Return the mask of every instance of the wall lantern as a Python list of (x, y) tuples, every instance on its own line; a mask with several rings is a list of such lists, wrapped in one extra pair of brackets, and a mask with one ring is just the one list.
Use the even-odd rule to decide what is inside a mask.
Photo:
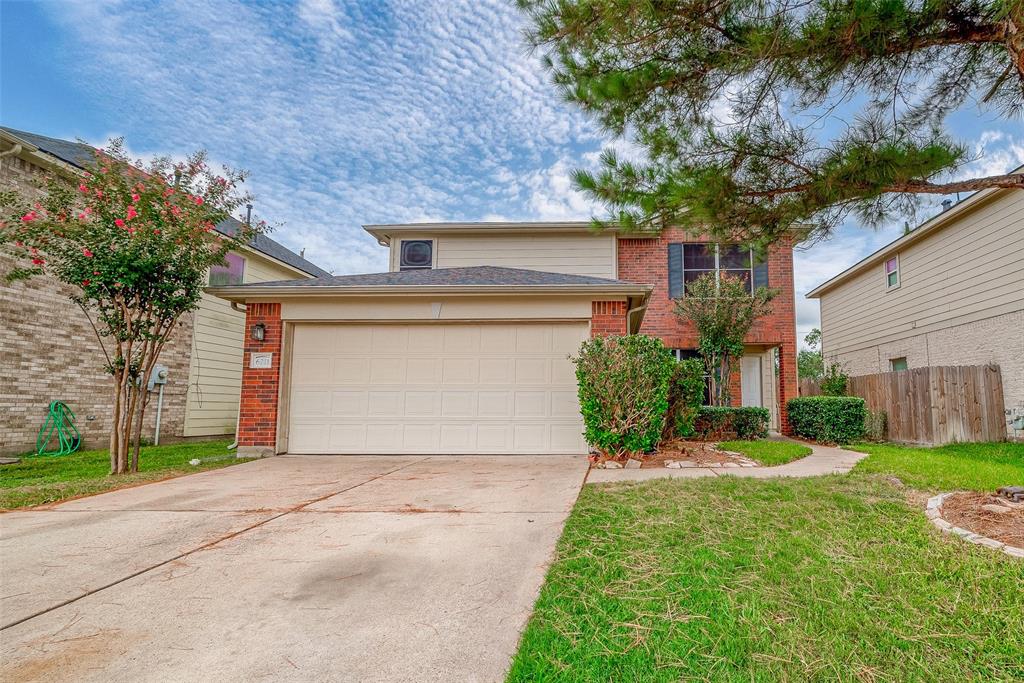
[(265, 325), (261, 323), (257, 323), (252, 326), (251, 331), (251, 337), (253, 340), (262, 342), (265, 337)]

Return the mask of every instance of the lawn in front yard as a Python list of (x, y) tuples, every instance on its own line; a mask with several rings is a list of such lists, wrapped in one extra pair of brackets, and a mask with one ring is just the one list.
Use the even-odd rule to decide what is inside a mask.
[(756, 461), (765, 466), (774, 466), (784, 464), (806, 456), (812, 454), (812, 448), (806, 445), (790, 441), (782, 441), (762, 439), (750, 441), (726, 441), (718, 444), (721, 449), (740, 453)]
[(508, 676), (509, 681), (563, 680), (570, 681), (786, 681), (1021, 680), (1024, 674), (1024, 564), (989, 549), (942, 536), (907, 499), (907, 491), (882, 476), (850, 474), (817, 478), (764, 480), (729, 477), (586, 486), (566, 526), (557, 554)]
[(854, 472), (887, 474), (900, 478), (907, 486), (931, 493), (961, 490), (969, 490), (993, 492), (998, 487), (1009, 485), (1024, 485), (1024, 443), (960, 443), (931, 448), (904, 446), (889, 444), (858, 444), (851, 449), (867, 453), (869, 457), (858, 463)]
[[(25, 456), (18, 464), (0, 465), (0, 509), (11, 509), (51, 503), (77, 496), (97, 493), (136, 484), (235, 464), (244, 461), (236, 458), (234, 451), (226, 450), (227, 440), (187, 442), (169, 445), (144, 447), (139, 454), (140, 473), (116, 476), (109, 476), (109, 458), (107, 450), (80, 451), (66, 456)], [(202, 462), (196, 466), (188, 464), (191, 459), (198, 459)]]

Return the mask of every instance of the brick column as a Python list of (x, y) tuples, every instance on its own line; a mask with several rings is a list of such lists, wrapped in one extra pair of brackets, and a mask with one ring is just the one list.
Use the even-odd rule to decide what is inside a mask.
[(628, 310), (627, 301), (594, 301), (592, 304), (591, 337), (622, 336), (627, 334), (627, 324), (626, 315)]
[(797, 360), (797, 349), (794, 332), (792, 340), (779, 346), (779, 398), (780, 430), (783, 434), (791, 435), (792, 431), (788, 419), (786, 405), (787, 401), (798, 396)]
[[(239, 426), (237, 437), (239, 457), (263, 457), (275, 454), (282, 341), (281, 307), (279, 303), (256, 303), (247, 305), (245, 330)], [(270, 368), (251, 368), (253, 353), (272, 353)], [(252, 339), (251, 331), (253, 326), (262, 323), (265, 327), (264, 339), (260, 342)]]

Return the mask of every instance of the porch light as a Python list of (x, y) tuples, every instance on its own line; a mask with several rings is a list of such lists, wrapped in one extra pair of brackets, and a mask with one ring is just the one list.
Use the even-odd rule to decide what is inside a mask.
[(251, 337), (253, 340), (263, 342), (265, 335), (265, 325), (261, 323), (257, 323), (252, 326), (251, 331)]

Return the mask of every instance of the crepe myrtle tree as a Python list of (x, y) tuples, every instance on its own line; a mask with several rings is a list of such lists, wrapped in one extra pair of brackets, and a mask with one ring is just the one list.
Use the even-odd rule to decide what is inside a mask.
[(772, 300), (777, 294), (776, 290), (760, 287), (751, 294), (742, 278), (716, 273), (711, 271), (688, 283), (684, 296), (676, 301), (675, 314), (684, 321), (692, 323), (697, 330), (699, 350), (704, 361), (709, 383), (711, 404), (715, 406), (729, 406), (731, 401), (729, 381), (737, 359), (743, 355), (743, 342), (756, 320), (770, 313)]
[(942, 130), (946, 116), (967, 106), (990, 118), (1018, 119), (1024, 107), (1024, 0), (692, 0), (636, 2), (629, 0), (517, 0), (529, 18), (527, 41), (544, 53), (545, 63), (566, 99), (582, 107), (613, 135), (632, 137), (639, 146), (641, 161), (623, 161), (609, 150), (598, 173), (577, 170), (574, 181), (584, 192), (605, 205), (622, 228), (655, 230), (670, 224), (714, 233), (719, 240), (774, 242), (795, 224), (811, 223), (807, 239), (826, 237), (850, 212), (872, 225), (896, 213), (911, 213), (922, 197), (997, 188), (1024, 188), (1024, 174), (969, 175), (961, 168), (972, 159), (968, 147)]
[(197, 152), (179, 164), (160, 157), (147, 164), (129, 160), (121, 139), (114, 139), (104, 150), (97, 150), (94, 160), (79, 178), (45, 177), (39, 198), (32, 200), (11, 191), (0, 195), (4, 215), (0, 231), (0, 247), (21, 264), (6, 275), (9, 281), (49, 275), (75, 288), (71, 299), (88, 317), (105, 359), (104, 367), (111, 377), (112, 407), (109, 448), (111, 474), (137, 472), (142, 428), (148, 401), (147, 380), (184, 314), (197, 309), (209, 267), (224, 262), (226, 253), (264, 228), (247, 225), (229, 237), (215, 231), (215, 226), (250, 197), (239, 190), (246, 173), (225, 168), (220, 175), (209, 169), (204, 152)]

